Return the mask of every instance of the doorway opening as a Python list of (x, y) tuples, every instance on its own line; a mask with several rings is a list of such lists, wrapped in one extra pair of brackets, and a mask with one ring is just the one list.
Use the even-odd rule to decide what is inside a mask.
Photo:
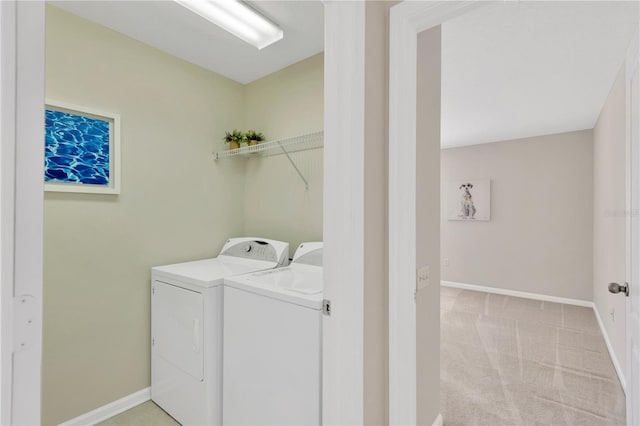
[[(444, 253), (446, 243), (451, 242), (451, 229), (442, 232), (442, 258), (438, 257), (439, 267), (434, 269), (432, 259), (427, 259), (429, 263), (425, 262), (426, 258), (416, 259), (416, 256), (408, 252), (405, 260), (391, 259), (391, 279), (390, 282), (394, 283), (394, 277), (401, 278), (403, 272), (406, 272), (407, 288), (405, 289), (406, 293), (403, 292), (403, 283), (396, 286), (395, 290), (400, 297), (397, 300), (391, 300), (391, 322), (394, 316), (397, 318), (400, 314), (394, 315), (394, 306), (400, 310), (400, 306), (409, 310), (411, 309), (409, 299), (404, 299), (400, 296), (409, 294), (409, 290), (415, 292), (418, 300), (418, 310), (420, 310), (420, 293), (427, 294), (428, 290), (425, 291), (425, 287), (428, 289), (429, 279), (426, 280), (428, 284), (421, 287), (423, 276), (434, 280), (440, 279), (440, 272), (442, 273), (442, 280), (449, 281), (451, 284), (467, 284), (466, 288), (462, 289), (463, 285), (456, 286), (459, 288), (451, 291), (447, 300), (443, 299), (443, 308), (451, 308), (454, 304), (459, 291), (471, 294), (472, 290), (494, 290), (492, 294), (488, 294), (483, 300), (474, 302), (469, 300), (471, 306), (466, 307), (473, 310), (474, 303), (477, 303), (476, 308), (483, 309), (492, 306), (492, 304), (501, 301), (504, 303), (510, 299), (510, 303), (516, 304), (516, 302), (533, 303), (538, 310), (554, 310), (555, 308), (565, 309), (565, 321), (572, 322), (574, 328), (565, 333), (566, 330), (556, 330), (556, 336), (571, 334), (571, 332), (580, 331), (585, 332), (587, 327), (595, 333), (599, 333), (601, 329), (606, 328), (601, 325), (608, 320), (601, 313), (595, 315), (591, 312), (591, 307), (595, 301), (596, 305), (598, 302), (597, 296), (594, 297), (592, 292), (599, 291), (595, 290), (604, 288), (606, 292), (606, 283), (598, 283), (593, 275), (582, 280), (581, 286), (586, 296), (559, 294), (550, 291), (546, 291), (546, 297), (544, 300), (536, 300), (532, 302), (526, 299), (542, 295), (545, 296), (540, 290), (546, 283), (541, 283), (532, 289), (525, 290), (526, 289), (514, 290), (507, 294), (495, 294), (495, 289), (497, 286), (499, 291), (501, 286), (503, 290), (506, 288), (508, 291), (510, 283), (506, 285), (495, 285), (499, 281), (495, 279), (492, 280), (477, 273), (479, 268), (474, 269), (472, 262), (476, 261), (473, 259), (475, 253), (476, 257), (482, 259), (482, 256), (487, 254), (473, 251), (479, 247), (484, 247), (485, 253), (487, 250), (487, 243), (495, 243), (495, 241), (490, 241), (492, 235), (485, 230), (483, 235), (482, 231), (477, 230), (482, 229), (484, 224), (480, 220), (467, 218), (467, 219), (458, 217), (460, 220), (447, 221), (447, 198), (445, 198), (445, 194), (450, 197), (456, 197), (455, 204), (459, 210), (466, 191), (474, 194), (473, 190), (469, 191), (469, 186), (465, 187), (466, 183), (473, 184), (475, 189), (483, 186), (481, 181), (479, 185), (469, 181), (471, 180), (490, 180), (489, 188), (491, 189), (491, 201), (488, 203), (491, 209), (491, 221), (486, 223), (491, 224), (495, 222), (497, 224), (500, 217), (504, 219), (506, 214), (511, 214), (510, 210), (517, 207), (517, 203), (508, 203), (502, 209), (502, 216), (497, 216), (499, 214), (495, 209), (501, 202), (503, 202), (511, 189), (509, 185), (501, 184), (499, 186), (497, 180), (491, 176), (492, 173), (499, 174), (499, 170), (495, 164), (491, 171), (479, 171), (478, 167), (481, 163), (477, 161), (469, 166), (469, 163), (463, 163), (458, 167), (450, 167), (448, 176), (446, 176), (446, 180), (458, 180), (457, 185), (449, 182), (444, 182), (446, 167), (443, 164), (442, 184), (440, 188), (442, 191), (442, 227), (449, 225), (449, 227), (455, 227), (465, 233), (475, 232), (486, 239), (479, 242), (476, 240), (475, 244), (470, 244), (462, 247), (458, 253), (459, 256), (462, 252), (464, 259), (460, 259), (463, 262), (458, 263), (458, 271), (463, 271), (467, 263), (470, 267), (468, 270), (476, 273), (476, 280), (484, 280), (484, 283), (477, 284), (463, 281), (462, 275), (459, 274), (457, 278), (452, 273), (452, 269), (455, 268), (454, 263), (449, 255)], [(413, 222), (410, 216), (408, 218), (405, 213), (404, 224), (397, 222), (394, 219), (393, 207), (390, 206), (390, 235), (393, 242), (394, 236), (404, 235), (406, 238), (410, 238), (410, 233), (416, 229), (411, 229), (411, 225), (420, 228), (420, 220), (423, 220), (420, 216), (419, 203), (423, 192), (427, 192), (433, 189), (426, 189), (419, 186), (417, 188), (409, 187), (401, 190), (395, 190), (394, 188), (396, 185), (402, 185), (412, 184), (416, 179), (420, 182), (420, 167), (424, 166), (420, 163), (426, 160), (426, 157), (420, 156), (419, 153), (421, 148), (419, 146), (412, 146), (412, 141), (418, 140), (418, 144), (421, 142), (421, 138), (425, 139), (432, 136), (425, 136), (420, 130), (421, 121), (427, 121), (424, 115), (420, 115), (421, 102), (419, 98), (416, 105), (418, 105), (418, 117), (416, 117), (416, 111), (410, 106), (415, 104), (411, 102), (410, 92), (413, 87), (411, 86), (412, 76), (410, 71), (401, 71), (393, 66), (397, 63), (406, 67), (414, 67), (413, 57), (410, 55), (405, 56), (405, 49), (400, 46), (394, 44), (394, 36), (392, 32), (392, 44), (391, 44), (391, 109), (395, 107), (402, 108), (391, 115), (391, 137), (399, 141), (405, 136), (410, 141), (401, 143), (403, 149), (410, 151), (406, 154), (393, 152), (394, 150), (392, 146), (390, 155), (392, 158), (390, 163), (391, 184), (390, 184), (390, 199), (391, 203), (405, 201), (404, 207), (411, 205), (410, 202), (406, 202), (408, 198), (414, 200), (417, 204), (416, 215), (419, 219)], [(555, 131), (541, 132), (537, 134), (533, 133), (528, 135), (500, 137), (486, 140), (484, 142), (498, 142), (493, 144), (487, 144), (484, 148), (489, 149), (489, 145), (495, 145), (496, 147), (504, 141), (518, 140), (519, 142), (526, 142), (523, 139), (564, 135), (570, 132), (583, 132), (583, 134), (574, 134), (573, 137), (580, 139), (580, 135), (584, 140), (585, 133), (598, 133), (592, 130), (596, 124), (595, 122), (604, 106), (605, 99), (611, 90), (615, 80), (622, 73), (622, 86), (623, 86), (622, 100), (622, 117), (623, 117), (621, 126), (623, 138), (626, 137), (626, 129), (624, 123), (626, 93), (624, 87), (626, 84), (626, 77), (623, 65), (625, 59), (626, 50), (629, 43), (637, 26), (637, 18), (627, 36), (619, 52), (619, 56), (616, 62), (611, 76), (611, 79), (601, 96), (600, 104), (597, 105), (598, 109), (594, 115), (590, 126), (576, 127), (572, 129), (553, 130)], [(436, 5), (431, 5), (431, 17), (422, 16), (417, 5), (412, 11), (408, 6), (403, 9), (399, 6), (397, 10), (398, 23), (401, 21), (400, 16), (406, 13), (404, 16), (411, 16), (411, 18), (401, 22), (411, 27), (408, 29), (406, 27), (403, 30), (397, 29), (397, 40), (402, 39), (404, 43), (415, 42), (416, 39), (420, 42), (420, 36), (427, 32), (426, 30), (444, 22), (445, 26), (452, 15), (464, 17), (459, 10), (449, 9), (444, 11)], [(538, 167), (540, 167), (538, 174), (544, 177), (536, 176), (532, 185), (535, 187), (537, 182), (538, 184), (547, 185), (551, 183), (555, 185), (560, 185), (557, 181), (561, 179), (555, 179), (554, 181), (545, 183), (545, 172), (551, 174), (552, 170), (545, 170), (544, 162), (539, 161)], [(411, 155), (416, 155), (417, 152), (417, 170), (394, 170), (394, 165), (405, 164), (408, 163), (407, 158), (410, 158)], [(623, 361), (618, 361), (617, 366), (615, 361), (607, 360), (609, 364), (607, 367), (610, 380), (612, 376), (614, 384), (617, 381), (617, 373), (621, 369), (617, 368), (619, 365), (623, 365)], [(435, 419), (436, 423), (442, 421), (442, 418), (437, 416), (441, 413), (432, 410), (422, 414), (421, 421), (427, 423)], [(594, 215), (597, 213), (597, 204), (595, 206), (592, 200), (584, 200), (582, 204), (584, 210), (588, 216), (592, 211)], [(433, 396), (433, 390), (428, 391), (424, 384), (420, 385), (421, 378), (419, 376), (417, 385), (414, 385), (417, 388), (418, 400), (421, 404), (425, 399), (419, 397), (422, 391), (424, 396), (427, 392), (431, 392), (429, 396)], [(598, 345), (604, 351), (598, 353), (602, 356), (599, 359), (601, 360), (609, 357), (609, 347), (615, 345), (612, 343), (608, 346), (601, 337)], [(474, 338), (478, 347), (482, 348), (482, 338), (488, 339), (488, 343), (495, 343), (498, 338), (489, 335), (479, 336), (477, 332)], [(426, 335), (425, 328), (421, 332), (420, 327), (426, 327), (423, 322), (420, 322), (420, 313), (418, 312), (418, 357), (420, 357), (420, 339)], [(590, 248), (584, 250), (584, 246), (575, 251), (581, 251), (583, 254), (583, 263), (591, 260), (591, 263), (585, 269), (589, 270), (593, 268), (593, 260), (589, 255)], [(473, 127), (473, 120), (484, 121), (485, 123), (487, 120), (482, 120), (484, 111), (478, 113), (479, 116), (465, 122), (465, 125), (459, 125), (461, 130), (465, 130), (468, 127)], [(589, 149), (580, 151), (585, 155), (591, 154), (594, 158), (597, 155), (593, 151), (595, 146), (597, 148), (599, 135), (593, 136), (589, 142), (593, 144), (595, 139), (595, 145), (592, 145), (591, 152), (589, 152)], [(505, 77), (511, 75), (509, 72), (514, 70), (512, 64), (501, 63), (505, 65), (496, 71), (497, 74), (503, 73)], [(613, 408), (606, 413), (617, 417), (620, 413), (624, 413), (624, 408), (614, 401)], [(498, 102), (505, 94), (499, 90), (491, 91), (486, 98)], [(413, 314), (404, 315), (396, 323), (407, 325), (412, 321), (415, 321)], [(510, 264), (494, 266), (491, 268), (498, 271), (503, 270), (509, 272)], [(583, 226), (587, 231), (593, 232), (588, 223), (590, 218), (581, 218), (576, 220), (583, 220)], [(581, 325), (575, 317), (584, 317), (586, 312), (592, 316)], [(626, 146), (625, 142), (622, 142), (623, 156), (618, 164), (621, 168), (626, 161), (624, 154)], [(407, 338), (407, 345), (405, 349), (410, 349), (409, 341), (412, 340), (412, 333), (402, 333), (401, 335)], [(493, 154), (484, 154), (484, 156), (495, 160), (498, 157), (505, 154), (494, 153)], [(625, 278), (624, 263), (622, 268), (622, 276), (618, 275), (617, 278), (610, 278), (610, 280), (619, 280)], [(622, 195), (625, 191), (625, 178), (623, 177), (618, 188), (621, 188)], [(487, 53), (490, 55), (491, 49), (500, 49), (499, 46), (491, 45), (491, 47), (487, 47), (487, 52), (481, 52), (486, 55)], [(450, 151), (456, 150), (462, 152), (462, 151), (470, 151), (476, 148), (451, 148)], [(590, 165), (591, 170), (587, 170), (583, 164), (583, 172), (588, 173), (590, 171), (592, 174), (595, 173), (593, 164)], [(620, 310), (624, 313), (625, 299), (621, 299), (622, 309), (615, 309), (617, 316)], [(423, 366), (421, 369), (420, 362), (424, 361), (418, 358), (418, 372), (422, 369), (422, 375), (427, 368)], [(542, 252), (543, 258), (545, 254), (552, 254), (552, 249), (543, 248)], [(412, 135), (412, 127), (415, 126), (416, 121), (418, 123), (417, 132), (417, 139), (415, 134)], [(420, 233), (417, 233), (417, 244), (420, 245), (421, 238), (424, 240), (427, 238), (426, 236), (420, 236)], [(525, 108), (525, 113), (522, 110), (517, 110), (526, 116), (531, 116), (531, 111)], [(549, 156), (555, 159), (561, 158), (561, 153), (557, 152)], [(549, 256), (551, 260), (548, 266), (555, 267), (559, 265), (554, 264), (554, 256)], [(470, 75), (476, 77), (476, 74), (471, 72), (472, 67), (468, 67), (464, 70)], [(412, 271), (418, 271), (416, 281), (411, 280)], [(532, 155), (527, 156), (525, 163), (532, 160), (535, 161), (535, 156)], [(470, 17), (473, 13), (481, 13), (482, 8), (479, 8), (476, 11), (468, 11)], [(391, 412), (393, 413), (393, 387), (390, 390), (392, 396), (391, 401)], [(565, 341), (556, 340), (557, 343), (556, 347), (568, 343)], [(622, 392), (620, 392), (620, 384), (618, 384), (618, 397), (624, 399)], [(480, 80), (476, 79), (479, 88), (486, 88)], [(587, 184), (593, 185), (594, 178), (589, 179), (587, 174)], [(561, 235), (562, 227), (556, 228), (556, 235)], [(637, 11), (630, 12), (632, 18), (638, 16)], [(397, 367), (405, 373), (411, 368)], [(566, 420), (567, 412), (562, 412), (559, 415)], [(478, 39), (486, 35), (484, 32), (477, 33)], [(421, 407), (419, 406), (417, 408), (418, 417), (421, 417)], [(456, 384), (462, 384), (465, 380), (464, 377), (457, 377), (461, 381)], [(496, 389), (503, 385), (499, 380), (496, 382)], [(470, 340), (464, 336), (464, 334), (458, 336), (463, 342), (465, 339)], [(579, 158), (571, 157), (571, 161), (581, 162)], [(458, 407), (463, 411), (469, 409), (467, 404), (466, 406)], [(406, 80), (409, 79), (408, 83), (400, 83), (401, 77)], [(518, 188), (520, 191), (531, 191), (529, 188)], [(437, 235), (437, 231), (431, 228), (431, 235)], [(417, 85), (419, 91), (421, 83), (419, 75)], [(439, 19), (433, 19), (434, 11), (436, 15), (440, 14)], [(421, 60), (418, 55), (417, 63), (419, 70)], [(535, 340), (536, 336), (529, 337), (529, 343)], [(624, 345), (622, 350), (617, 350), (617, 354), (625, 352)], [(515, 269), (526, 271), (526, 268), (522, 268), (522, 265)], [(572, 363), (572, 368), (578, 365), (577, 360)], [(409, 45), (406, 50), (413, 49), (415, 45)], [(517, 166), (512, 162), (509, 166), (515, 169)], [(622, 210), (624, 211), (624, 196), (622, 197)], [(508, 259), (503, 253), (497, 261), (503, 258)], [(560, 102), (557, 96), (552, 97), (556, 102)], [(618, 302), (608, 300), (607, 303), (617, 304)], [(566, 359), (571, 357), (565, 353), (562, 356)], [(398, 159), (402, 156), (406, 155), (403, 162)], [(402, 378), (408, 378), (408, 376), (403, 376), (402, 373), (397, 375)], [(622, 239), (624, 241), (626, 234), (621, 232)], [(558, 377), (555, 370), (551, 377)], [(569, 4), (560, 5), (570, 9)], [(446, 155), (443, 155), (443, 162), (453, 159), (444, 159)], [(475, 172), (475, 177), (466, 177)], [(391, 356), (392, 364), (390, 367), (393, 370), (393, 356)], [(512, 172), (523, 172), (523, 170), (512, 170)], [(553, 207), (549, 207), (549, 213), (553, 212)], [(469, 213), (458, 213), (458, 215), (469, 215)], [(604, 4), (595, 5), (596, 7), (604, 7)], [(571, 377), (568, 376), (566, 381), (570, 383)], [(623, 223), (625, 215), (624, 213), (621, 214)], [(526, 278), (519, 280), (520, 283), (526, 281)], [(394, 99), (394, 96), (400, 97), (402, 95), (402, 102), (400, 98)], [(445, 119), (445, 110), (443, 109), (443, 120)], [(415, 282), (415, 287), (411, 288), (409, 286)], [(563, 73), (560, 71), (556, 74), (556, 77)], [(554, 360), (559, 356), (556, 351)], [(563, 260), (569, 260), (566, 258), (566, 254), (563, 256)], [(539, 250), (534, 255), (539, 255), (541, 251)], [(557, 290), (560, 286), (554, 286), (553, 288)], [(482, 357), (491, 359), (485, 354)], [(553, 166), (553, 164), (547, 164), (546, 167)], [(563, 290), (567, 290), (567, 286), (564, 285)], [(404, 385), (411, 386), (408, 381)], [(456, 236), (462, 241), (461, 235)], [(402, 106), (403, 102), (407, 104), (403, 108)], [(498, 200), (495, 197), (499, 196), (502, 199)], [(624, 243), (622, 256), (624, 258)], [(511, 23), (517, 27), (515, 21)], [(480, 52), (476, 52), (478, 56), (481, 56)], [(467, 211), (472, 212), (473, 209), (470, 208)], [(541, 327), (534, 327), (535, 331)], [(443, 73), (446, 72), (443, 64)], [(441, 361), (444, 367), (445, 360)], [(535, 195), (536, 188), (533, 191), (533, 195)], [(420, 248), (416, 249), (418, 255)], [(487, 289), (486, 287), (493, 287), (493, 289)], [(482, 194), (477, 197), (482, 199)], [(600, 212), (604, 216), (606, 212)], [(571, 303), (576, 303), (578, 306), (575, 306)], [(524, 307), (520, 307), (520, 310), (524, 310)], [(609, 341), (615, 340), (609, 337)], [(446, 411), (446, 407), (440, 407)], [(567, 279), (566, 273), (563, 278)], [(394, 60), (394, 49), (396, 55)], [(485, 29), (492, 26), (485, 26)], [(579, 185), (580, 182), (573, 182)], [(482, 310), (481, 315), (486, 311)], [(537, 355), (543, 356), (540, 352)], [(627, 389), (627, 396), (630, 391)], [(392, 20), (392, 30), (393, 30), (393, 20)], [(542, 239), (542, 235), (537, 236)], [(448, 236), (448, 241), (444, 239)], [(503, 239), (508, 242), (508, 238)], [(513, 342), (517, 350), (517, 345)], [(450, 380), (453, 376), (448, 376)], [(517, 107), (512, 105), (515, 110)], [(502, 195), (498, 192), (503, 191)], [(527, 74), (521, 74), (520, 77)], [(445, 95), (443, 91), (443, 100)], [(472, 101), (474, 97), (470, 96)], [(472, 105), (473, 102), (467, 102)], [(517, 238), (517, 235), (514, 235), (514, 238)], [(423, 268), (429, 266), (426, 270)], [(587, 305), (587, 307), (578, 305)], [(450, 190), (447, 185), (451, 186)], [(481, 137), (477, 135), (479, 140)], [(478, 154), (482, 158), (482, 154)], [(455, 173), (455, 177), (451, 171)], [(416, 194), (415, 198), (412, 194)], [(448, 272), (445, 268), (449, 268)], [(447, 293), (443, 297), (447, 297)], [(486, 24), (486, 19), (483, 24)], [(556, 149), (559, 144), (556, 144)], [(479, 208), (476, 206), (476, 211)], [(448, 266), (445, 266), (445, 261)], [(461, 327), (461, 324), (456, 324)], [(514, 386), (512, 383), (507, 383)], [(507, 401), (511, 403), (514, 401)], [(530, 99), (533, 95), (529, 96)], [(589, 140), (587, 135), (586, 139)], [(462, 87), (460, 90), (464, 90)], [(532, 105), (528, 105), (530, 108)], [(410, 222), (407, 224), (407, 220)], [(451, 250), (451, 246), (448, 249)], [(471, 282), (473, 279), (469, 279)], [(511, 281), (515, 281), (513, 278)], [(567, 352), (570, 352), (569, 348)], [(532, 355), (536, 355), (534, 352)], [(393, 384), (393, 378), (391, 379)]]

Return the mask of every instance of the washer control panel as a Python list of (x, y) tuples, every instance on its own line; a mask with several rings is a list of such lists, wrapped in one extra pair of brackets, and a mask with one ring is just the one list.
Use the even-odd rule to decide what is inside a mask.
[(306, 242), (301, 244), (297, 249), (294, 255), (293, 263), (305, 264), (309, 265), (323, 267), (323, 242)]

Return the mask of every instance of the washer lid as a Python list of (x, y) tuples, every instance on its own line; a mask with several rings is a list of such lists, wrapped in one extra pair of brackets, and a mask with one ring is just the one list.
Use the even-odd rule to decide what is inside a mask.
[(225, 285), (285, 301), (314, 309), (320, 310), (322, 306), (323, 292), (323, 275), (321, 267), (294, 263), (288, 267), (280, 268), (232, 277), (225, 279)]
[(152, 274), (154, 279), (180, 281), (203, 287), (213, 287), (223, 283), (224, 278), (236, 275), (249, 273), (277, 267), (279, 263), (259, 260), (247, 259), (231, 256), (220, 256), (216, 258), (162, 266), (152, 268)]

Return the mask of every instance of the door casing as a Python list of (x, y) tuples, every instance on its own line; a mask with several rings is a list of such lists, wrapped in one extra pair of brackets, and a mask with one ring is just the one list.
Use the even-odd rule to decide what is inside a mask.
[[(416, 192), (419, 188), (416, 181), (416, 138), (417, 42), (418, 34), (490, 2), (454, 2), (440, 1), (418, 2), (405, 1), (391, 8), (390, 20), (389, 99), (389, 305), (389, 421), (391, 425), (404, 425), (417, 424), (417, 376), (416, 339), (417, 335), (415, 294), (416, 290)], [(432, 420), (434, 424), (442, 424), (441, 415)], [(440, 383), (434, 383), (434, 392), (437, 396)]]
[(31, 425), (41, 423), (42, 298), (43, 188), (44, 92), (45, 79), (44, 68), (44, 1), (26, 2), (10, 0), (0, 2), (0, 106), (0, 155), (1, 159), (0, 184), (0, 224), (1, 254), (0, 309), (2, 323), (0, 333), (0, 424)]
[(626, 59), (626, 209), (626, 280), (629, 286), (629, 295), (626, 306), (626, 372), (625, 383), (627, 424), (640, 424), (640, 285), (639, 276), (640, 270), (638, 258), (640, 251), (640, 203), (640, 119), (638, 115), (640, 111), (640, 31), (637, 31), (630, 44)]

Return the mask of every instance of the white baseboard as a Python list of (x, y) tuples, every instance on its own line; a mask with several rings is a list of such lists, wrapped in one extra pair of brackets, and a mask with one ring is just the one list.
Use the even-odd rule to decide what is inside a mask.
[(589, 307), (593, 307), (593, 302), (585, 300), (559, 297), (513, 290), (462, 283), (447, 281), (441, 281), (442, 286), (490, 293), (532, 299), (580, 306)]
[(434, 421), (432, 425), (433, 426), (443, 426), (443, 418), (441, 414), (438, 414), (437, 418)]
[(151, 389), (149, 387), (129, 395), (77, 417), (62, 423), (60, 426), (92, 426), (127, 410), (143, 403), (151, 399)]
[(503, 289), (499, 288), (482, 286), (448, 281), (441, 281), (442, 286), (483, 292), (539, 300), (580, 306), (589, 307), (593, 309), (596, 318), (607, 347), (608, 351), (622, 387), (626, 391), (626, 382), (619, 362), (614, 351), (604, 324), (598, 310), (593, 302), (577, 299), (563, 298), (554, 296)]
[(601, 317), (597, 308), (594, 303), (593, 309), (604, 339), (611, 359), (617, 374), (622, 387), (626, 394), (626, 381), (619, 361), (616, 356), (611, 343), (607, 332)]

